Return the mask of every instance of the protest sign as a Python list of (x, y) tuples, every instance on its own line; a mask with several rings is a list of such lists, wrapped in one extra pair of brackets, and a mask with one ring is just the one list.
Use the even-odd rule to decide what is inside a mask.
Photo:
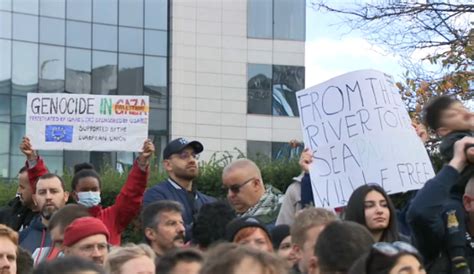
[(121, 96), (49, 93), (28, 93), (27, 100), (26, 134), (30, 139), (35, 149), (50, 150), (60, 150), (64, 149), (71, 150), (94, 151), (140, 151), (144, 141), (148, 136), (149, 106), (148, 96)]
[(421, 188), (426, 181), (434, 176), (432, 165), (422, 142), (416, 134), (404, 105), (391, 77), (381, 72), (370, 70), (362, 70), (345, 74), (297, 93), (297, 98), (305, 145), (313, 151), (313, 161), (310, 170), (315, 206), (333, 208), (346, 205), (353, 190), (363, 184), (379, 184), (390, 194)]

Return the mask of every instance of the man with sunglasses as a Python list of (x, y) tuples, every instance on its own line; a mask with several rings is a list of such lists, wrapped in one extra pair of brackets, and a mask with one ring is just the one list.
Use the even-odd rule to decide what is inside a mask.
[(222, 176), (223, 187), (227, 192), (227, 197), (230, 203), (237, 213), (239, 217), (254, 217), (264, 224), (268, 229), (272, 229), (279, 213), (282, 201), (282, 193), (271, 185), (265, 186), (261, 174), (260, 170), (255, 163), (248, 159), (240, 159), (231, 163), (224, 168)]
[(198, 212), (202, 205), (216, 201), (216, 199), (199, 192), (196, 185), (192, 182), (199, 175), (198, 159), (199, 155), (203, 150), (203, 145), (197, 141), (190, 142), (183, 138), (178, 138), (171, 141), (165, 148), (163, 152), (163, 166), (170, 177), (166, 180), (159, 183), (146, 191), (144, 195), (144, 207), (154, 202), (162, 200), (170, 200), (179, 202), (184, 207), (183, 215), (186, 231), (186, 241), (192, 238), (191, 232), (192, 225), (196, 217)]

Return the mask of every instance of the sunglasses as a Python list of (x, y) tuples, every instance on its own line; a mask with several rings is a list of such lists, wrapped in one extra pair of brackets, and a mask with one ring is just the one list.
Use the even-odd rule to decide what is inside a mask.
[(194, 152), (183, 151), (183, 152), (175, 154), (177, 157), (183, 160), (186, 160), (190, 158), (191, 157), (197, 160), (199, 159), (199, 154), (197, 154)]
[(242, 183), (238, 184), (234, 184), (229, 186), (223, 186), (223, 190), (228, 193), (229, 189), (232, 193), (237, 194), (241, 191), (239, 190), (248, 183), (255, 179), (253, 176), (252, 178), (251, 178), (247, 180)]

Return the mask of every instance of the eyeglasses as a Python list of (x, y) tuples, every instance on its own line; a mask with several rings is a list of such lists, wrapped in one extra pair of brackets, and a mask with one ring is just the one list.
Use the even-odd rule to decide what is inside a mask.
[(226, 193), (229, 189), (232, 193), (237, 194), (241, 191), (239, 190), (248, 183), (255, 179), (253, 176), (252, 178), (251, 178), (247, 180), (242, 183), (238, 184), (234, 184), (229, 186), (224, 186), (223, 189)]
[(191, 157), (197, 160), (199, 159), (199, 154), (194, 153), (194, 152), (183, 151), (180, 153), (174, 154), (178, 156), (178, 158), (183, 159), (181, 160), (186, 160), (190, 158)]
[(381, 242), (375, 243), (371, 248), (387, 256), (394, 256), (400, 253), (404, 252), (418, 255), (419, 253), (417, 249), (411, 245), (407, 243), (400, 241), (396, 241), (392, 243), (385, 242)]

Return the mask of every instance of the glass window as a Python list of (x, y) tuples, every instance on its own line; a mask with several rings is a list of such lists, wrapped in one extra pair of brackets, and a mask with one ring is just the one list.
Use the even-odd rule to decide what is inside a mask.
[(90, 49), (91, 47), (91, 24), (89, 23), (78, 22), (72, 21), (67, 21), (67, 46), (70, 46), (86, 48)]
[(65, 18), (65, 1), (67, 0), (40, 0), (40, 14), (43, 15), (52, 17)]
[(305, 0), (274, 0), (274, 39), (283, 39), (296, 40), (305, 41)]
[(248, 103), (247, 110), (249, 114), (266, 114), (270, 115), (272, 106), (271, 101), (271, 83), (272, 67), (271, 65), (255, 64), (248, 64)]
[(92, 3), (90, 2), (93, 0), (67, 0), (67, 18), (70, 19), (86, 21), (91, 22)]
[(44, 17), (40, 17), (40, 43), (46, 43), (60, 45), (65, 45), (65, 20), (60, 19), (56, 19)]
[(23, 136), (25, 136), (25, 125), (23, 124), (12, 124), (11, 127), (11, 133), (10, 131), (11, 136), (10, 149), (10, 153), (13, 155), (17, 154), (18, 155), (22, 155), (23, 157), (23, 162), (24, 160), (24, 156), (19, 149), (20, 144), (22, 140)]
[(282, 116), (299, 116), (296, 98), (296, 92), (304, 88), (304, 67), (286, 66), (281, 66), (275, 65), (273, 67), (272, 90), (273, 88), (272, 96), (273, 98), (272, 103), (273, 115)]
[(3, 38), (11, 39), (11, 13), (9, 12), (0, 11), (0, 37)]
[(1, 83), (5, 81), (10, 82), (11, 76), (11, 41), (7, 40), (4, 40), (0, 39), (0, 85), (3, 86)]
[(119, 0), (119, 25), (124, 26), (143, 27), (143, 15), (144, 11), (143, 4), (143, 0)]
[(9, 101), (10, 99), (10, 95), (0, 95), (0, 122), (10, 122), (10, 105)]
[[(150, 99), (150, 103), (152, 107), (162, 108), (166, 109), (167, 95), (167, 67), (166, 58), (160, 57), (156, 57), (146, 56), (145, 61), (144, 94), (152, 96)], [(151, 99), (153, 96), (154, 100)]]
[(272, 12), (273, 14), (272, 0), (251, 0), (247, 2), (247, 22), (248, 36), (255, 38), (272, 38), (272, 31), (273, 23)]
[(272, 142), (272, 159), (281, 160), (299, 159), (300, 155), (304, 148), (304, 144), (303, 143), (299, 143), (295, 144), (288, 142)]
[(12, 47), (13, 47), (12, 74), (12, 84), (13, 94), (25, 94), (29, 92), (37, 92), (38, 70), (38, 44), (14, 41)]
[(74, 49), (68, 48), (66, 51), (66, 92), (71, 93), (76, 93), (89, 94), (91, 89), (91, 51), (89, 50)]
[(11, 104), (12, 108), (11, 107), (11, 112), (12, 118), (11, 116), (11, 121), (15, 123), (25, 123), (26, 121), (26, 113), (27, 97), (23, 96), (12, 96), (11, 100)]
[(167, 30), (168, 10), (168, 0), (145, 0), (145, 28), (153, 28), (158, 29)]
[[(167, 109), (157, 108), (150, 108), (149, 126), (149, 130), (156, 131), (166, 131), (167, 129), (167, 121), (168, 123), (167, 114)], [(152, 100), (151, 96), (150, 98), (150, 102)]]
[(145, 54), (156, 55), (167, 56), (167, 32), (165, 31), (145, 30)]
[(13, 0), (13, 11), (17, 12), (26, 13), (37, 15), (38, 15), (39, 6), (38, 1), (39, 0)]
[(19, 14), (13, 13), (13, 38), (19, 40), (29, 41), (34, 42), (38, 42), (38, 16)]
[(11, 11), (12, 0), (4, 0), (0, 1), (0, 9), (2, 10)]
[(247, 143), (247, 157), (254, 160), (261, 159), (269, 159), (271, 156), (272, 149), (271, 144), (271, 142), (263, 141), (256, 141), (248, 140)]
[(64, 90), (65, 67), (64, 54), (65, 49), (63, 47), (40, 45), (39, 75), (39, 92), (63, 92)]
[(93, 48), (96, 49), (113, 51), (117, 51), (117, 28), (116, 26), (112, 26), (97, 24), (93, 24)]
[(139, 54), (143, 53), (143, 29), (120, 27), (119, 30), (119, 52), (135, 53)]
[[(9, 177), (8, 170), (9, 172), (9, 153), (10, 131), (10, 124), (6, 123), (0, 123), (0, 176), (3, 177)], [(24, 162), (24, 156), (22, 161)]]
[(118, 94), (143, 95), (143, 56), (134, 55), (126, 54), (119, 54), (119, 71)]
[[(63, 151), (39, 151), (39, 153), (44, 159), (44, 160), (48, 165), (48, 169), (51, 173), (55, 173), (59, 175), (63, 175), (63, 169), (64, 165), (63, 160)], [(23, 162), (24, 160), (24, 155), (23, 157)]]
[(101, 1), (94, 0), (93, 3), (93, 21), (96, 22), (116, 25), (117, 23), (118, 5), (117, 0), (99, 0)]
[(108, 52), (93, 51), (93, 56), (92, 85), (92, 93), (95, 94), (104, 94), (104, 95), (117, 93), (117, 54)]

